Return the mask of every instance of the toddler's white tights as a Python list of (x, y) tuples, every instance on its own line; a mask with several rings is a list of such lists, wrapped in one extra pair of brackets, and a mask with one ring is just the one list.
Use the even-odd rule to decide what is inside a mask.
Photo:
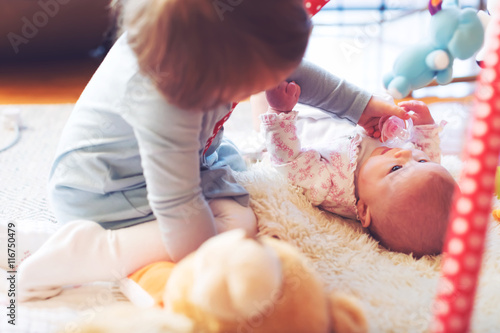
[[(54, 234), (32, 255), (20, 265), (18, 273), (18, 301), (22, 302), (32, 299), (43, 299), (52, 297), (60, 293), (63, 286), (80, 284), (97, 281), (116, 281), (125, 277), (142, 267), (157, 261), (167, 261), (171, 260), (162, 242), (158, 221), (153, 221), (126, 228), (111, 230), (106, 230), (96, 223), (91, 221), (79, 220), (68, 223), (62, 227)], [(214, 199), (209, 204), (214, 215), (218, 233), (237, 228), (245, 228), (249, 234), (256, 234), (257, 230), (256, 218), (252, 210), (248, 207), (244, 207), (231, 199)]]

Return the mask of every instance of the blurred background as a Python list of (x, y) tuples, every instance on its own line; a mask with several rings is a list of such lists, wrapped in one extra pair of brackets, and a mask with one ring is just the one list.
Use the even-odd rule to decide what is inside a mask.
[[(0, 88), (0, 104), (55, 103), (72, 103), (76, 100), (115, 39), (118, 28), (120, 0), (115, 0), (112, 7), (109, 0), (0, 0)], [(307, 58), (334, 73), (372, 92), (383, 92), (381, 76), (390, 69), (397, 55), (404, 49), (425, 37), (427, 24), (430, 18), (426, 0), (331, 0), (313, 19), (314, 27), (306, 54)], [(466, 61), (456, 61), (454, 71), (455, 80), (469, 83), (452, 83), (452, 87), (426, 88), (413, 93), (413, 97), (464, 98), (470, 95), (474, 88), (474, 79), (479, 70), (473, 58)], [(461, 6), (485, 9), (485, 0), (461, 0)]]
[[(313, 19), (315, 25), (307, 52), (306, 57), (337, 75), (346, 79), (372, 92), (380, 93), (384, 91), (382, 84), (382, 76), (391, 70), (397, 56), (406, 48), (424, 39), (427, 34), (427, 27), (431, 17), (427, 8), (429, 2), (425, 0), (392, 0), (388, 1), (364, 0), (349, 1), (345, 0), (338, 0), (329, 2)], [(454, 73), (455, 81), (465, 81), (473, 83), (453, 83), (450, 87), (426, 88), (413, 93), (413, 98), (422, 98), (435, 96), (445, 98), (462, 98), (470, 95), (474, 89), (474, 80), (480, 69), (473, 57), (465, 61), (456, 60), (454, 64)], [(459, 4), (463, 7), (471, 7), (480, 10), (486, 10), (486, 0), (461, 0)]]
[(68, 103), (75, 102), (93, 73), (114, 41), (118, 13), (110, 5), (110, 0), (0, 0), (0, 62), (0, 104), (51, 103)]
[[(0, 0), (0, 219), (57, 222), (49, 204), (46, 184), (62, 129), (72, 111), (73, 106), (113, 43), (119, 30), (121, 0), (71, 0)], [(331, 0), (313, 19), (314, 26), (305, 57), (337, 75), (371, 92), (383, 93), (382, 76), (391, 69), (395, 59), (404, 49), (425, 38), (430, 15), (427, 9), (428, 0)], [(413, 92), (413, 97), (428, 102), (436, 122), (446, 119), (448, 124), (442, 134), (442, 154), (458, 155), (462, 149), (475, 82), (479, 69), (474, 57), (466, 61), (454, 61), (455, 82), (444, 86), (423, 88)], [(62, 301), (55, 297), (52, 303), (35, 302), (31, 307), (24, 307), (16, 332), (60, 332), (62, 325), (68, 330), (85, 314), (93, 313), (104, 306), (103, 300), (125, 299), (116, 286), (111, 289), (104, 285), (105, 293), (98, 289), (90, 295), (88, 289), (76, 288), (72, 294), (65, 294)], [(249, 125), (252, 121), (251, 102), (241, 103), (225, 125), (225, 135), (233, 140), (240, 149), (248, 163), (262, 159), (264, 148), (262, 136)], [(485, 0), (460, 0), (461, 5), (479, 9), (485, 9)], [(460, 170), (460, 165), (449, 171), (456, 175)], [(15, 126), (4, 126), (11, 117)], [(8, 332), (10, 328), (2, 329), (3, 320), (0, 324), (0, 332)], [(40, 230), (47, 231), (48, 226), (40, 223)], [(307, 110), (301, 111), (301, 116), (308, 117)]]

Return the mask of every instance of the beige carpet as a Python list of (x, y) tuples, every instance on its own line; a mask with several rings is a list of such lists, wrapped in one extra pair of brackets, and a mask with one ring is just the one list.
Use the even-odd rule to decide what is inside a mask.
[[(28, 223), (36, 228), (46, 230), (56, 230), (57, 224), (48, 204), (46, 186), (51, 163), (61, 131), (73, 107), (72, 103), (60, 105), (30, 105), (0, 106), (0, 114), (4, 109), (13, 108), (20, 109), (23, 126), (19, 142), (10, 149), (0, 153), (0, 220), (5, 221), (14, 220), (17, 225)], [(127, 301), (119, 290), (117, 285), (112, 283), (97, 283), (90, 285), (66, 289), (61, 295), (46, 301), (39, 301), (17, 304), (16, 313), (16, 326), (8, 324), (6, 307), (10, 300), (6, 292), (6, 273), (0, 268), (0, 333), (51, 333), (61, 329), (67, 332), (75, 332), (76, 323), (88, 321), (110, 304)], [(2, 138), (13, 134), (0, 127), (0, 146)], [(3, 243), (0, 251), (7, 251)]]
[[(17, 105), (0, 107), (0, 114), (7, 109), (15, 109), (20, 111), (23, 125), (19, 141), (10, 149), (0, 153), (0, 219), (42, 220), (56, 222), (48, 206), (46, 187), (51, 161), (54, 156), (59, 136), (73, 106), (72, 104), (62, 104), (60, 105)], [(0, 127), (0, 136), (11, 136), (10, 132)]]

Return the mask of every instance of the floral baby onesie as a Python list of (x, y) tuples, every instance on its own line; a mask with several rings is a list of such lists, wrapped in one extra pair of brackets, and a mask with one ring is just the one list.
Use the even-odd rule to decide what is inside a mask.
[[(269, 113), (261, 115), (262, 126), (265, 132), (266, 144), (271, 161), (277, 170), (286, 177), (290, 183), (302, 187), (306, 196), (314, 205), (347, 218), (357, 219), (355, 180), (356, 169), (367, 159), (375, 148), (384, 145), (379, 142), (372, 146), (373, 148), (360, 157), (360, 147), (365, 140), (371, 140), (378, 141), (354, 130), (352, 135), (333, 139), (326, 144), (312, 148), (302, 148), (300, 141), (296, 134), (296, 125), (297, 111), (279, 114)], [(438, 135), (445, 123), (438, 125), (423, 125), (414, 127), (411, 146), (426, 153), (433, 162), (440, 163), (440, 139)]]

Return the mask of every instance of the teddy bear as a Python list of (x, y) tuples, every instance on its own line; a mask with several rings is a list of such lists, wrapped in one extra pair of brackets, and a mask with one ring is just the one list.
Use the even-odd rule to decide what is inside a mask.
[(246, 235), (245, 231), (238, 229), (221, 234), (206, 241), (199, 249), (176, 264), (157, 263), (130, 276), (138, 286), (149, 283), (149, 287), (139, 289), (159, 291), (157, 287), (151, 287), (151, 275), (161, 286), (161, 301), (156, 298), (155, 303), (164, 307), (144, 307), (144, 295), (129, 295), (131, 299), (142, 298), (143, 308), (132, 305), (109, 309), (97, 315), (95, 319), (80, 326), (79, 331), (84, 333), (150, 332), (208, 332), (212, 333), (233, 332), (271, 333), (278, 332), (319, 332), (367, 332), (367, 323), (362, 309), (355, 298), (337, 291), (327, 292), (321, 280), (301, 253), (288, 243), (268, 236), (253, 238)]
[(390, 95), (397, 99), (405, 98), (412, 90), (424, 87), (435, 78), (438, 84), (445, 84), (450, 82), (452, 78), (452, 68), (454, 59), (466, 59), (473, 56), (482, 46), (484, 38), (484, 28), (481, 20), (475, 10), (471, 8), (460, 9), (456, 0), (444, 0), (441, 5), (441, 9), (432, 16), (429, 27), (429, 34), (425, 40), (409, 48), (401, 53), (396, 60), (393, 66), (392, 72), (386, 74), (383, 79), (383, 83)]

